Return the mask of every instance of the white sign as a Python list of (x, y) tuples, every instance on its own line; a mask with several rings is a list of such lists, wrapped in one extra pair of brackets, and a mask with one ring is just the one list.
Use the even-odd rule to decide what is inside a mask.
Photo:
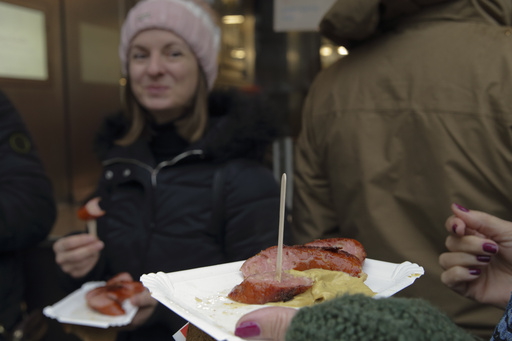
[(45, 18), (44, 13), (41, 11), (20, 6), (0, 2), (0, 77), (39, 80), (48, 80), (48, 74), (47, 49), (46, 41)]
[(318, 26), (322, 18), (336, 0), (274, 0), (274, 30), (278, 32), (291, 31), (318, 31)]

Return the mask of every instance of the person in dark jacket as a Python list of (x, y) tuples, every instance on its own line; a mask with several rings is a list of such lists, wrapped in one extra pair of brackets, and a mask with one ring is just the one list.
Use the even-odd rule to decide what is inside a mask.
[(50, 232), (56, 217), (56, 207), (51, 183), (45, 172), (31, 137), (20, 115), (4, 93), (0, 90), (0, 158), (1, 162), (0, 173), (0, 190), (2, 194), (0, 198), (0, 340), (6, 339), (16, 325), (22, 319), (22, 304), (24, 300), (24, 282), (22, 262), (24, 250), (29, 248), (44, 240)]
[[(279, 186), (271, 170), (262, 163), (267, 146), (280, 133), (271, 113), (258, 98), (238, 92), (209, 94), (216, 78), (220, 33), (215, 15), (207, 5), (199, 1), (175, 0), (148, 0), (139, 2), (129, 13), (122, 28), (120, 56), (127, 80), (125, 91), (126, 109), (122, 114), (107, 118), (98, 136), (96, 147), (104, 167), (97, 191), (89, 207), (99, 201), (94, 210), (103, 214), (97, 221), (98, 237), (85, 234), (68, 236), (55, 243), (56, 263), (79, 284), (92, 280), (104, 280), (125, 270), (137, 281), (142, 274), (161, 271), (170, 272), (245, 259), (278, 242)], [(147, 291), (132, 298), (132, 303), (140, 308), (129, 327), (133, 330), (118, 332), (117, 340), (168, 340), (186, 322), (150, 297)]]

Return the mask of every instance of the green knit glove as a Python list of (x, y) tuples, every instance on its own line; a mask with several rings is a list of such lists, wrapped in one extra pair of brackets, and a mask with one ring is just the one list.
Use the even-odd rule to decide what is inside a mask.
[(381, 341), (463, 341), (474, 340), (473, 336), (454, 324), (447, 316), (423, 299), (395, 298), (388, 298), (376, 299), (363, 295), (346, 295), (314, 306), (302, 308), (293, 319), (288, 329), (286, 336), (286, 341), (294, 341), (327, 340), (360, 341), (364, 340)]

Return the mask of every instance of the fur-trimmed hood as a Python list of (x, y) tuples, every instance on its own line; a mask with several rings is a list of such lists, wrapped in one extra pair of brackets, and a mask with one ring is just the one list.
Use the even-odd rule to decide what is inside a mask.
[[(230, 91), (218, 91), (210, 94), (208, 107), (209, 113), (209, 125), (204, 137), (191, 145), (186, 149), (203, 149), (206, 158), (221, 162), (240, 157), (255, 159), (261, 159), (270, 143), (284, 134), (284, 120), (276, 113), (262, 96), (232, 90)], [(128, 123), (123, 113), (117, 113), (106, 118), (95, 140), (94, 149), (100, 160), (104, 160), (109, 151), (113, 148), (116, 140), (123, 136), (128, 127)]]

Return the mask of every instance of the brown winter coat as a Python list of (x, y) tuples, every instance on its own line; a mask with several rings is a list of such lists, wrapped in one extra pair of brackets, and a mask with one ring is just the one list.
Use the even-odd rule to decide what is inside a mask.
[(294, 199), (294, 236), (297, 243), (335, 236), (353, 237), (362, 242), (370, 258), (394, 262), (412, 261), (423, 266), (427, 274), (401, 294), (426, 298), (444, 311), (459, 324), (488, 339), (503, 313), (497, 309), (484, 306), (455, 294), (441, 283), (438, 256), (445, 251), (444, 243), (447, 233), (444, 225), (452, 202), (512, 220), (512, 3), (508, 0), (339, 0), (322, 21), (321, 30), (324, 35), (349, 47), (349, 54), (319, 74), (311, 88), (304, 108), (302, 130), (297, 142)]

